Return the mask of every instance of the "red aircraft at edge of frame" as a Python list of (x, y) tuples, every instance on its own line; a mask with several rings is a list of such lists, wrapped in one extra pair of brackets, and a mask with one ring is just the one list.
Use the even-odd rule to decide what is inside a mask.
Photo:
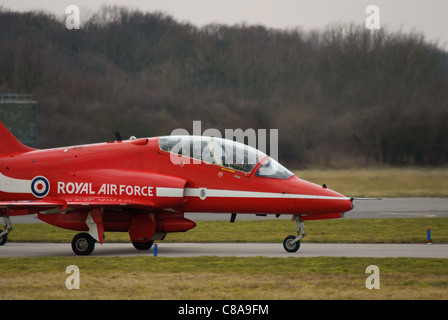
[(286, 237), (283, 244), (286, 251), (295, 253), (299, 248), (301, 239), (305, 236), (304, 221), (311, 220), (340, 218), (353, 208), (353, 200), (327, 188), (300, 179), (272, 158), (257, 150), (241, 143), (214, 137), (194, 136), (169, 136), (126, 140), (41, 150), (24, 146), (0, 121), (0, 215), (4, 218), (5, 228), (0, 234), (0, 246), (6, 243), (8, 233), (12, 230), (10, 216), (37, 214), (38, 219), (55, 226), (80, 232), (72, 239), (72, 249), (78, 255), (88, 255), (92, 253), (96, 242), (103, 243), (104, 232), (128, 232), (133, 246), (139, 250), (149, 250), (156, 240), (163, 240), (167, 233), (187, 231), (195, 227), (195, 222), (185, 218), (183, 213), (231, 213), (231, 223), (235, 220), (236, 214), (260, 214), (291, 215), (296, 222), (298, 235)]

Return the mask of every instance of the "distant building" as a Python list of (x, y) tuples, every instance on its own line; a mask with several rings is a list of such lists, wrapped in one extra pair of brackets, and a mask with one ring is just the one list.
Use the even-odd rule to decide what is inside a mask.
[(0, 93), (0, 121), (24, 144), (31, 147), (37, 147), (37, 127), (36, 123), (37, 105), (37, 101), (34, 101), (31, 94), (12, 94)]

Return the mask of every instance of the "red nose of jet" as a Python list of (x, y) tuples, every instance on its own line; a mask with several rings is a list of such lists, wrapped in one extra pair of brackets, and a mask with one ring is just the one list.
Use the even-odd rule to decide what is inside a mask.
[(304, 180), (299, 179), (296, 183), (296, 187), (300, 188), (303, 193), (308, 194), (309, 200), (301, 201), (302, 209), (309, 210), (309, 213), (318, 213), (322, 214), (331, 213), (343, 213), (352, 210), (354, 206), (352, 198), (345, 197), (345, 196), (335, 191), (328, 189), (325, 184), (322, 186), (317, 185)]
[(349, 198), (332, 190), (331, 190), (324, 188), (326, 192), (327, 196), (327, 201), (329, 201), (329, 205), (334, 212), (340, 212), (342, 213), (347, 212), (353, 209), (354, 207), (353, 198)]
[(340, 206), (338, 211), (339, 211), (342, 213), (350, 211), (354, 208), (353, 198), (348, 198), (341, 195), (345, 200), (339, 200), (341, 201)]

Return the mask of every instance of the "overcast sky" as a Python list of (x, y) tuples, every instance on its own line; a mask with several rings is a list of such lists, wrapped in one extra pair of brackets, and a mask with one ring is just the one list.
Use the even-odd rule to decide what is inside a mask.
[[(1, 0), (0, 5), (11, 10), (22, 11), (42, 9), (63, 17), (65, 13), (65, 8), (69, 5), (77, 5), (82, 12), (94, 12), (103, 4), (114, 4), (126, 6), (144, 11), (162, 11), (172, 16), (178, 21), (191, 23), (198, 26), (202, 26), (210, 23), (233, 24), (244, 22), (248, 24), (259, 24), (275, 28), (299, 28), (305, 30), (322, 28), (330, 24), (349, 22), (364, 24), (369, 14), (364, 13), (368, 5), (376, 5), (380, 10), (380, 27), (386, 27), (390, 30), (416, 31), (424, 33), (427, 40), (438, 41), (441, 47), (448, 49), (448, 0), (116, 0), (110, 1), (96, 0)], [(81, 28), (83, 17), (81, 14)]]

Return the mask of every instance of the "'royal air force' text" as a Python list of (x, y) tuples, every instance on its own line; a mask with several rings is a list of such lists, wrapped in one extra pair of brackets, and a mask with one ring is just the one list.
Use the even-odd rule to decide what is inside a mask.
[(112, 195), (121, 196), (125, 195), (132, 196), (141, 196), (152, 197), (154, 187), (146, 186), (127, 185), (107, 184), (109, 183), (102, 184), (100, 188), (95, 189), (92, 183), (76, 182), (58, 182), (58, 194), (88, 195), (93, 195), (114, 196)]

